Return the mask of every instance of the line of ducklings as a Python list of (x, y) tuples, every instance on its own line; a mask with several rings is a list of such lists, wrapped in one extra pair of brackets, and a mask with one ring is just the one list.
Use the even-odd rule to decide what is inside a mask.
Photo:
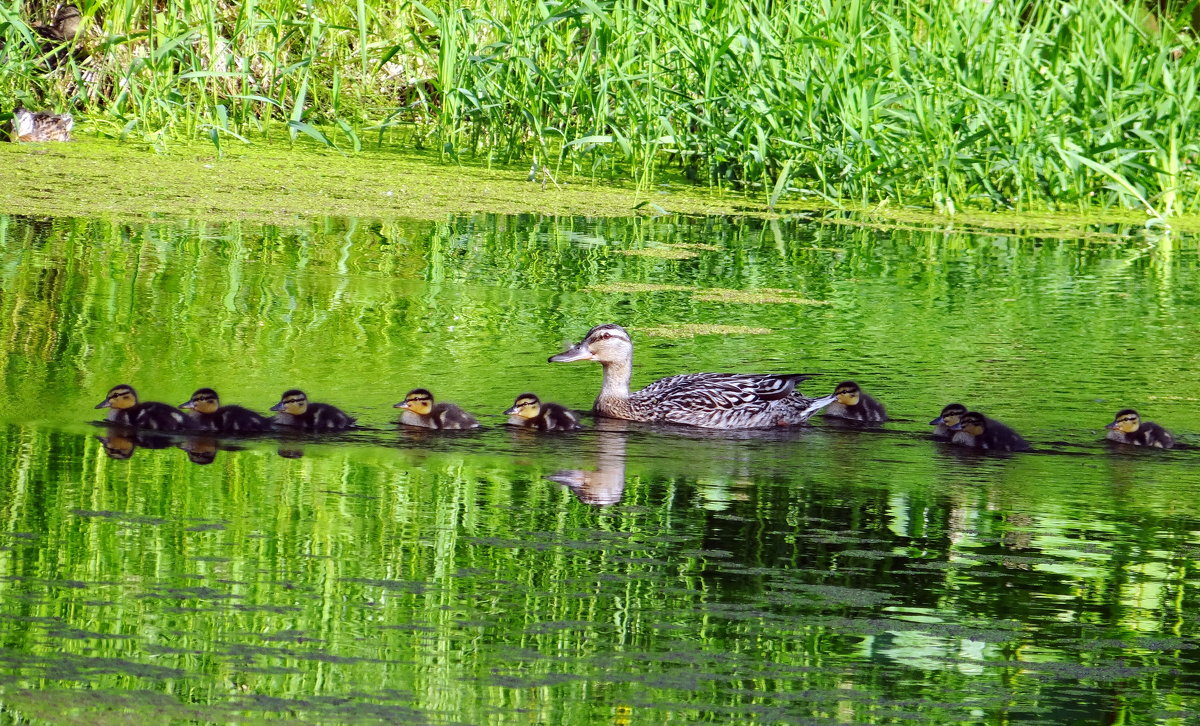
[[(278, 403), (269, 409), (276, 414), (269, 418), (242, 406), (221, 404), (217, 392), (211, 388), (201, 388), (195, 391), (189, 400), (175, 407), (156, 401), (140, 401), (134, 388), (126, 384), (114, 386), (95, 409), (108, 409), (106, 422), (157, 431), (199, 431), (233, 434), (251, 434), (283, 429), (310, 432), (335, 432), (356, 427), (356, 418), (330, 404), (310, 401), (302, 390), (291, 389), (283, 393)], [(398, 422), (410, 426), (446, 430), (465, 430), (480, 427), (479, 420), (454, 403), (436, 402), (430, 391), (419, 388), (411, 391), (393, 407), (403, 410)], [(509, 424), (541, 431), (569, 431), (581, 428), (578, 417), (563, 405), (542, 401), (533, 393), (524, 393), (516, 397), (512, 407), (504, 411)]]
[[(333, 405), (309, 401), (303, 390), (287, 390), (270, 410), (277, 414), (270, 418), (238, 405), (221, 405), (217, 392), (209, 387), (196, 390), (190, 399), (177, 407), (158, 402), (139, 402), (135, 389), (124, 384), (113, 387), (96, 409), (108, 408), (107, 422), (160, 431), (199, 431), (236, 434), (260, 433), (284, 428), (309, 432), (334, 432), (354, 428), (356, 419)], [(950, 403), (931, 422), (934, 437), (964, 447), (1003, 452), (1030, 451), (1031, 445), (1011, 427), (957, 403)], [(475, 417), (454, 403), (436, 402), (432, 392), (418, 387), (393, 406), (403, 411), (398, 422), (409, 426), (445, 430), (467, 430), (481, 426)], [(580, 430), (579, 416), (563, 405), (542, 401), (534, 393), (522, 393), (504, 413), (509, 424), (545, 432)], [(1158, 423), (1143, 420), (1135, 409), (1121, 409), (1107, 426), (1106, 439), (1122, 444), (1168, 449), (1175, 446), (1174, 436)], [(888, 419), (885, 406), (862, 390), (855, 381), (844, 381), (835, 388), (832, 402), (822, 411), (825, 417), (864, 423), (882, 423)]]

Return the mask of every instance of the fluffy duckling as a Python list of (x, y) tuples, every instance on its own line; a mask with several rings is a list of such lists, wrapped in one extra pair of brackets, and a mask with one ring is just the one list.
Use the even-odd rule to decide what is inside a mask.
[(278, 414), (271, 420), (275, 425), (316, 432), (338, 431), (354, 427), (356, 419), (330, 404), (309, 402), (304, 392), (298, 389), (291, 389), (283, 393), (279, 402), (270, 409)]
[(73, 127), (73, 117), (69, 114), (58, 115), (47, 112), (31, 112), (23, 108), (19, 108), (14, 111), (12, 122), (12, 137), (14, 141), (25, 143), (31, 142), (70, 141)]
[(964, 405), (957, 403), (952, 403), (945, 406), (938, 417), (929, 422), (935, 427), (933, 434), (936, 438), (951, 439), (955, 433), (951, 428), (958, 423), (962, 416), (968, 412)]
[(139, 402), (136, 392), (130, 385), (121, 384), (110, 389), (104, 400), (95, 406), (96, 409), (106, 408), (110, 409), (105, 418), (108, 422), (141, 428), (165, 431), (175, 431), (187, 429), (190, 423), (187, 417), (174, 407), (158, 402)]
[(195, 391), (187, 402), (178, 407), (189, 411), (193, 426), (195, 429), (228, 433), (251, 433), (271, 430), (272, 420), (244, 407), (233, 405), (221, 406), (217, 392), (210, 388), (202, 388)]
[(516, 398), (512, 406), (503, 413), (509, 417), (508, 423), (519, 426), (533, 428), (543, 431), (568, 431), (580, 429), (581, 427), (575, 414), (562, 405), (549, 402), (541, 402), (535, 394), (523, 393)]
[(404, 401), (394, 404), (394, 408), (404, 409), (400, 419), (401, 424), (435, 429), (458, 430), (472, 429), (480, 426), (479, 422), (470, 414), (452, 403), (435, 403), (432, 393), (428, 390), (418, 388), (407, 393)]
[(854, 381), (844, 381), (835, 388), (834, 394), (836, 401), (825, 408), (822, 414), (826, 417), (832, 417), (864, 422), (881, 422), (887, 419), (885, 407), (875, 399), (864, 392), (860, 388)]
[(1122, 409), (1115, 414), (1114, 421), (1104, 427), (1109, 430), (1105, 438), (1118, 443), (1167, 449), (1173, 448), (1175, 442), (1173, 436), (1167, 430), (1157, 423), (1141, 420), (1140, 416), (1135, 409)]
[(967, 412), (961, 416), (959, 422), (950, 427), (954, 434), (951, 443), (964, 446), (996, 451), (1026, 451), (1031, 448), (1027, 441), (1009, 427), (997, 421), (988, 418), (977, 412)]

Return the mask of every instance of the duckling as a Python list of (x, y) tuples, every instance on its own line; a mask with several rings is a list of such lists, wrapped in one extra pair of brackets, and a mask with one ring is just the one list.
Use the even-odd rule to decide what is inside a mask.
[(837, 385), (834, 394), (836, 401), (824, 409), (823, 416), (828, 417), (833, 417), (865, 422), (881, 422), (887, 419), (885, 407), (876, 400), (861, 390), (859, 386), (853, 381), (845, 381)]
[(958, 445), (996, 451), (1028, 451), (1031, 447), (1025, 440), (1009, 427), (978, 412), (967, 412), (961, 416), (959, 421), (949, 428), (955, 432), (951, 442)]
[(156, 402), (139, 402), (136, 392), (131, 386), (121, 384), (110, 389), (104, 400), (95, 406), (96, 409), (109, 408), (105, 421), (141, 428), (165, 431), (175, 431), (188, 429), (190, 423), (187, 417), (177, 409), (164, 403)]
[(952, 403), (945, 406), (938, 417), (928, 423), (936, 427), (933, 432), (934, 437), (946, 439), (950, 439), (954, 436), (955, 432), (951, 430), (953, 426), (957, 424), (962, 416), (968, 412), (965, 406), (959, 403)]
[(1122, 409), (1115, 414), (1114, 421), (1104, 427), (1109, 430), (1105, 438), (1118, 443), (1167, 449), (1173, 448), (1175, 442), (1173, 436), (1167, 430), (1157, 423), (1141, 420), (1140, 416), (1135, 409)]
[(195, 391), (187, 402), (178, 407), (189, 411), (195, 429), (228, 433), (248, 433), (269, 431), (272, 423), (270, 419), (243, 407), (234, 405), (220, 406), (218, 394), (212, 388), (202, 388)]
[(12, 137), (14, 141), (25, 143), (30, 142), (71, 141), (70, 135), (73, 128), (73, 117), (69, 114), (58, 115), (47, 112), (31, 112), (23, 108), (19, 108), (14, 111), (12, 122)]
[(297, 389), (290, 389), (282, 394), (280, 401), (270, 409), (278, 414), (271, 420), (273, 424), (286, 427), (318, 432), (338, 431), (354, 427), (356, 422), (354, 418), (337, 408), (329, 404), (309, 402), (304, 392)]
[(418, 388), (408, 392), (404, 401), (394, 404), (394, 408), (404, 409), (400, 419), (401, 424), (435, 429), (458, 430), (476, 428), (480, 426), (479, 422), (470, 414), (452, 403), (434, 403), (434, 397), (430, 391)]
[(533, 428), (543, 431), (568, 431), (580, 429), (581, 427), (575, 414), (560, 404), (540, 401), (536, 395), (531, 393), (523, 393), (516, 398), (513, 405), (503, 413), (509, 417), (508, 423), (519, 426)]

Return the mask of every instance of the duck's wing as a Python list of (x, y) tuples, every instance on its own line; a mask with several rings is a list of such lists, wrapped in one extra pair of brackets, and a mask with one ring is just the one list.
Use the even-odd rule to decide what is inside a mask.
[(633, 397), (646, 400), (687, 402), (691, 405), (724, 409), (755, 403), (781, 399), (791, 394), (797, 383), (811, 377), (804, 374), (742, 374), (720, 373), (694, 373), (674, 376), (657, 380), (634, 394)]

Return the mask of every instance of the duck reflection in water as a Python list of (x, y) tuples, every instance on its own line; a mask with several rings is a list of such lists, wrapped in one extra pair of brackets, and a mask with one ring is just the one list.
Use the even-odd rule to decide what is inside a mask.
[(616, 504), (621, 500), (625, 486), (627, 421), (597, 417), (596, 422), (596, 470), (562, 470), (544, 477), (549, 480), (568, 487), (582, 503), (600, 506)]
[(104, 435), (96, 437), (103, 447), (106, 455), (113, 459), (122, 460), (130, 459), (139, 447), (149, 449), (160, 449), (167, 448), (173, 444), (171, 437), (151, 433), (141, 432), (137, 428), (126, 426), (106, 426)]
[(192, 463), (199, 465), (205, 465), (213, 463), (219, 450), (217, 438), (209, 436), (189, 436), (177, 443), (177, 447), (185, 452)]

